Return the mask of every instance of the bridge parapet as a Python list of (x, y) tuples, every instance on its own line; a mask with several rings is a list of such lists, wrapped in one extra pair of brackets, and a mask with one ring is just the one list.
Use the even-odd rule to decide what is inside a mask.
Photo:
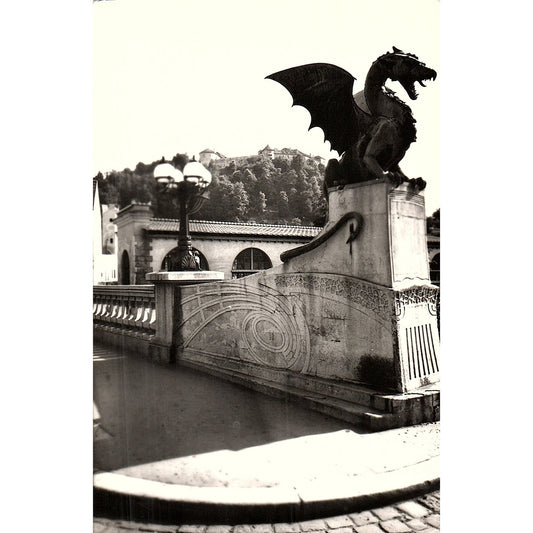
[(114, 344), (119, 340), (144, 352), (150, 340), (154, 337), (156, 330), (156, 315), (154, 285), (116, 285), (112, 286), (93, 286), (93, 316), (95, 336), (101, 340), (115, 340)]

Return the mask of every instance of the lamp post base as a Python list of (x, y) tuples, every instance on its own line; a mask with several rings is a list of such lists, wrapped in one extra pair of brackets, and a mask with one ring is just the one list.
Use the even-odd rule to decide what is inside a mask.
[(179, 251), (174, 269), (178, 271), (200, 271), (199, 257), (197, 260), (198, 255), (194, 254), (193, 250), (189, 248), (189, 249)]

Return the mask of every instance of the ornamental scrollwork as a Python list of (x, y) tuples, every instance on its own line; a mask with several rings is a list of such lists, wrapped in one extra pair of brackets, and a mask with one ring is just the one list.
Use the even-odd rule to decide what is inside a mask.
[(359, 280), (342, 276), (336, 276), (320, 274), (290, 274), (286, 275), (279, 275), (275, 277), (276, 286), (288, 289), (298, 289), (303, 290), (309, 293), (314, 292), (328, 293), (342, 298), (348, 302), (352, 302), (372, 311), (384, 320), (389, 320), (392, 310), (390, 297), (387, 290), (372, 285)]

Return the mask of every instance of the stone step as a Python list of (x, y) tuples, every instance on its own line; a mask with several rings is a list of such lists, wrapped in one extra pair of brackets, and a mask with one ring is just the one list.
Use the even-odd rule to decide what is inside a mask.
[(309, 391), (329, 397), (343, 399), (349, 402), (364, 405), (386, 411), (390, 410), (390, 399), (384, 399), (384, 394), (359, 383), (335, 380), (288, 371), (284, 372), (273, 368), (256, 365), (252, 363), (211, 354), (208, 355), (189, 349), (183, 359), (188, 361), (195, 362), (201, 365), (211, 366), (244, 375), (253, 376), (253, 380), (257, 379), (274, 383), (280, 383), (280, 372), (282, 375), (283, 385), (291, 386), (301, 390)]
[(256, 378), (252, 381), (248, 375), (237, 370), (231, 370), (205, 362), (200, 363), (189, 360), (180, 360), (178, 364), (219, 377), (240, 385), (274, 397), (283, 398), (289, 397), (294, 403), (345, 421), (355, 425), (360, 425), (372, 431), (377, 431), (394, 427), (399, 427), (403, 424), (397, 423), (396, 418), (393, 414), (350, 401), (331, 397), (312, 391), (306, 390), (287, 384), (283, 384), (260, 378)]
[(332, 397), (344, 400), (348, 402), (362, 405), (380, 410), (388, 410), (388, 403), (383, 400), (384, 394), (360, 384), (347, 382), (333, 382), (329, 379), (318, 377), (310, 377), (303, 375), (291, 375), (288, 380), (290, 384), (298, 388), (309, 390), (328, 397)]

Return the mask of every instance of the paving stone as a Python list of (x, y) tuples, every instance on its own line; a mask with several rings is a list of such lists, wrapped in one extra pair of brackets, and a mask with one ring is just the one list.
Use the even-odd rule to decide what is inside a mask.
[(236, 533), (253, 533), (252, 526), (243, 524), (245, 525), (238, 525), (234, 527), (233, 532)]
[(348, 516), (335, 516), (337, 517), (326, 518), (325, 521), (328, 527), (333, 529), (337, 528), (346, 527), (353, 527), (354, 523)]
[(371, 510), (380, 520), (389, 520), (401, 516), (401, 514), (398, 510), (393, 507), (388, 506), (381, 508)]
[(415, 518), (406, 522), (406, 526), (407, 524), (411, 529), (415, 531), (419, 531), (424, 529), (427, 528), (427, 524), (419, 518)]
[(440, 514), (433, 514), (425, 518), (426, 521), (429, 525), (440, 529)]
[(355, 513), (348, 515), (354, 522), (356, 526), (362, 526), (368, 524), (375, 523), (379, 521), (379, 519), (369, 511), (363, 511), (365, 512)]
[(322, 520), (308, 520), (310, 521), (300, 522), (301, 531), (303, 532), (314, 531), (325, 531), (327, 528), (326, 523)]
[(329, 533), (354, 533), (354, 528), (353, 523), (351, 527), (332, 528), (327, 530), (325, 530)]
[(140, 532), (145, 533), (177, 533), (177, 526), (155, 525), (143, 525), (138, 526)]
[(110, 526), (123, 530), (130, 530), (134, 531), (139, 529), (144, 524), (138, 523), (119, 520), (111, 524), (110, 525)]
[[(300, 532), (300, 528), (298, 523), (289, 524), (287, 523), (278, 523), (273, 525), (275, 533), (298, 533)], [(233, 532), (236, 533), (238, 532)]]
[(206, 529), (206, 525), (183, 525), (178, 528), (179, 533), (204, 533)]
[(208, 527), (207, 525), (206, 533), (230, 533), (232, 529), (232, 526), (226, 525), (209, 525)]
[(383, 533), (383, 531), (380, 527), (375, 524), (370, 524), (361, 526), (355, 528), (356, 533)]
[(440, 533), (440, 529), (432, 528), (434, 527), (431, 527), (427, 528), (416, 533)]
[(439, 513), (440, 511), (440, 491), (425, 495), (421, 497), (417, 498), (417, 501), (423, 505), (424, 505), (433, 511)]
[(429, 514), (430, 512), (428, 508), (416, 502), (411, 500), (412, 501), (406, 501), (395, 506), (402, 511), (414, 518), (420, 518)]
[(389, 533), (410, 533), (411, 531), (409, 527), (404, 523), (396, 519), (384, 521), (379, 523), (382, 529)]
[(93, 533), (106, 533), (107, 529), (108, 531), (108, 526), (105, 524), (100, 523), (95, 521), (93, 521)]
[(256, 524), (251, 526), (252, 530), (252, 533), (274, 533), (274, 530), (273, 525), (269, 524)]

